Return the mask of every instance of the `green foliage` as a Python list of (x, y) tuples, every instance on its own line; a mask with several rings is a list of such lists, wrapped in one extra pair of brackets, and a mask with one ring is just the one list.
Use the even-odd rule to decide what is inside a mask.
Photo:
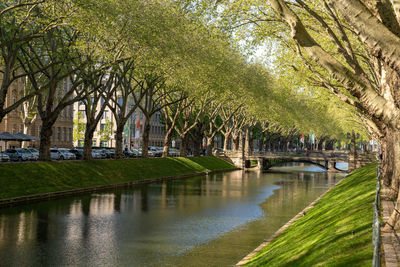
[(76, 118), (74, 120), (73, 139), (74, 143), (76, 143), (80, 141), (80, 140), (84, 140), (85, 131), (86, 125), (82, 111), (78, 111), (77, 114)]
[(104, 141), (107, 142), (109, 141), (111, 137), (113, 132), (112, 133), (113, 127), (113, 123), (108, 117), (107, 119), (106, 117), (105, 122), (104, 130), (97, 131), (100, 136), (100, 141)]

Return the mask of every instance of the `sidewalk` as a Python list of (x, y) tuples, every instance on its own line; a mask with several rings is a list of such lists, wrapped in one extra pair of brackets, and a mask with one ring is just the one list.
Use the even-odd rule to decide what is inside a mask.
[[(381, 227), (382, 249), (382, 260), (386, 267), (395, 267), (400, 266), (400, 244), (398, 238), (393, 232), (382, 232), (383, 227)], [(382, 215), (384, 222), (388, 221), (390, 216), (394, 209), (394, 205), (393, 201), (383, 200), (381, 201), (382, 209)], [(400, 233), (397, 233), (398, 236)]]

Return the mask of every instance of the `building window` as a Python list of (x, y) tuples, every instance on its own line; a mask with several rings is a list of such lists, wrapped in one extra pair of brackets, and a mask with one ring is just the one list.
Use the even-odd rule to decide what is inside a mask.
[(95, 147), (97, 142), (95, 141), (97, 140), (93, 140), (92, 142), (92, 146)]
[(104, 110), (102, 117), (102, 119), (106, 119), (108, 116), (108, 111), (106, 110)]
[(52, 130), (51, 141), (54, 141), (55, 139), (56, 131), (55, 127), (52, 127)]
[(61, 141), (61, 127), (57, 127), (57, 141)]
[(61, 141), (67, 141), (67, 128), (65, 127), (63, 127), (63, 140)]
[(100, 124), (100, 131), (104, 131), (105, 127), (105, 124), (101, 123), (103, 124)]
[(68, 135), (68, 142), (70, 142), (74, 139), (73, 138), (72, 128), (68, 128), (68, 132), (69, 130)]

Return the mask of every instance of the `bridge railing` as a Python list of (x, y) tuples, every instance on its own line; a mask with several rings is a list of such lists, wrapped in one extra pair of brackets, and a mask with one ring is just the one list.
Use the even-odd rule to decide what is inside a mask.
[[(313, 151), (308, 152), (300, 150), (301, 151), (260, 151), (252, 152), (249, 156), (257, 157), (258, 156), (304, 156), (315, 157), (336, 158), (342, 158), (344, 159), (349, 157), (350, 153), (349, 151), (337, 150)], [(240, 151), (226, 150), (219, 154), (222, 154), (229, 157), (242, 157), (242, 152)], [(357, 151), (357, 157), (370, 159), (376, 157), (376, 153), (366, 152)]]

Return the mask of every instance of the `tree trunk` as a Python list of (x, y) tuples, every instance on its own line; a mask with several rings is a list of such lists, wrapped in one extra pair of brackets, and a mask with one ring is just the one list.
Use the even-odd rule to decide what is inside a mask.
[(206, 148), (207, 150), (206, 155), (208, 156), (212, 156), (213, 141), (214, 137), (208, 138), (210, 137), (206, 137)]
[(39, 160), (44, 161), (51, 161), (50, 150), (51, 146), (51, 142), (52, 130), (53, 123), (46, 122), (45, 120), (42, 120), (42, 126), (40, 132), (40, 139), (39, 156)]
[(390, 190), (388, 196), (387, 194), (387, 198), (394, 200), (398, 197), (399, 190), (400, 168), (400, 143), (399, 145), (400, 139), (400, 133), (393, 133), (389, 138), (393, 140), (391, 142), (387, 142), (387, 153), (386, 151), (387, 163), (390, 165), (384, 167), (389, 173), (390, 175), (390, 171), (387, 167), (391, 168), (392, 172), (390, 184)]
[(169, 156), (169, 151), (172, 139), (172, 136), (170, 132), (167, 132), (164, 138), (163, 144), (163, 148), (162, 157), (164, 158)]
[(382, 158), (380, 166), (382, 171), (381, 177), (382, 185), (382, 197), (385, 199), (389, 199), (394, 197), (390, 196), (391, 190), (390, 191), (393, 174), (393, 168), (394, 170), (393, 161), (393, 157), (391, 157), (391, 154), (394, 149), (393, 144), (394, 146), (394, 140), (392, 135), (393, 134), (388, 131), (387, 130), (386, 136), (382, 139), (380, 143), (381, 147)]
[[(23, 132), (24, 134), (28, 134), (28, 130), (31, 124), (30, 122), (23, 121)], [(29, 147), (27, 146), (28, 142), (29, 141), (23, 141), (22, 143), (22, 147), (24, 148)]]
[(244, 145), (242, 141), (244, 138), (244, 134), (242, 130), (239, 132), (238, 139), (238, 147), (237, 151), (241, 151), (245, 148), (243, 147)]
[(390, 192), (389, 196), (391, 197), (395, 196), (397, 200), (395, 206), (395, 208), (390, 217), (385, 227), (385, 231), (390, 230), (394, 226), (396, 230), (400, 225), (400, 215), (398, 211), (400, 208), (399, 180), (400, 178), (400, 132), (394, 132), (393, 135), (393, 151), (388, 150), (388, 156), (393, 159), (393, 174), (391, 184)]
[(201, 155), (202, 147), (202, 138), (203, 140), (202, 128), (203, 128), (201, 124), (199, 123), (195, 129), (195, 134), (191, 133), (194, 145), (194, 156), (199, 156)]
[(117, 124), (115, 135), (116, 135), (116, 141), (115, 154), (115, 158), (118, 159), (123, 158), (122, 145), (123, 147), (123, 138), (124, 124), (120, 123), (121, 124)]
[(227, 151), (229, 147), (229, 143), (230, 137), (231, 136), (230, 131), (228, 134), (227, 132), (224, 136), (224, 140), (223, 149), (225, 151)]
[(92, 145), (93, 141), (94, 129), (88, 129), (88, 127), (86, 127), (85, 135), (84, 140), (83, 157), (84, 160), (92, 160)]
[(186, 157), (187, 155), (186, 151), (187, 145), (187, 135), (182, 135), (180, 136), (181, 140), (180, 155), (182, 157)]
[(194, 146), (194, 156), (200, 156), (201, 154), (201, 150), (202, 142), (200, 138), (196, 138), (193, 140)]
[(240, 145), (240, 134), (238, 134), (233, 138), (232, 143), (233, 141), (233, 150), (235, 151), (239, 151)]
[(264, 144), (265, 132), (263, 132), (262, 131), (261, 136), (259, 140), (259, 152), (262, 152), (263, 150)]
[(150, 131), (151, 127), (150, 122), (150, 118), (146, 118), (143, 130), (142, 141), (143, 142), (142, 147), (142, 157), (144, 158), (148, 158), (148, 154), (149, 138)]
[(245, 155), (247, 156), (251, 155), (251, 146), (250, 141), (251, 143), (250, 136), (250, 128), (248, 127), (246, 127), (245, 132), (245, 148), (244, 146), (245, 151)]

